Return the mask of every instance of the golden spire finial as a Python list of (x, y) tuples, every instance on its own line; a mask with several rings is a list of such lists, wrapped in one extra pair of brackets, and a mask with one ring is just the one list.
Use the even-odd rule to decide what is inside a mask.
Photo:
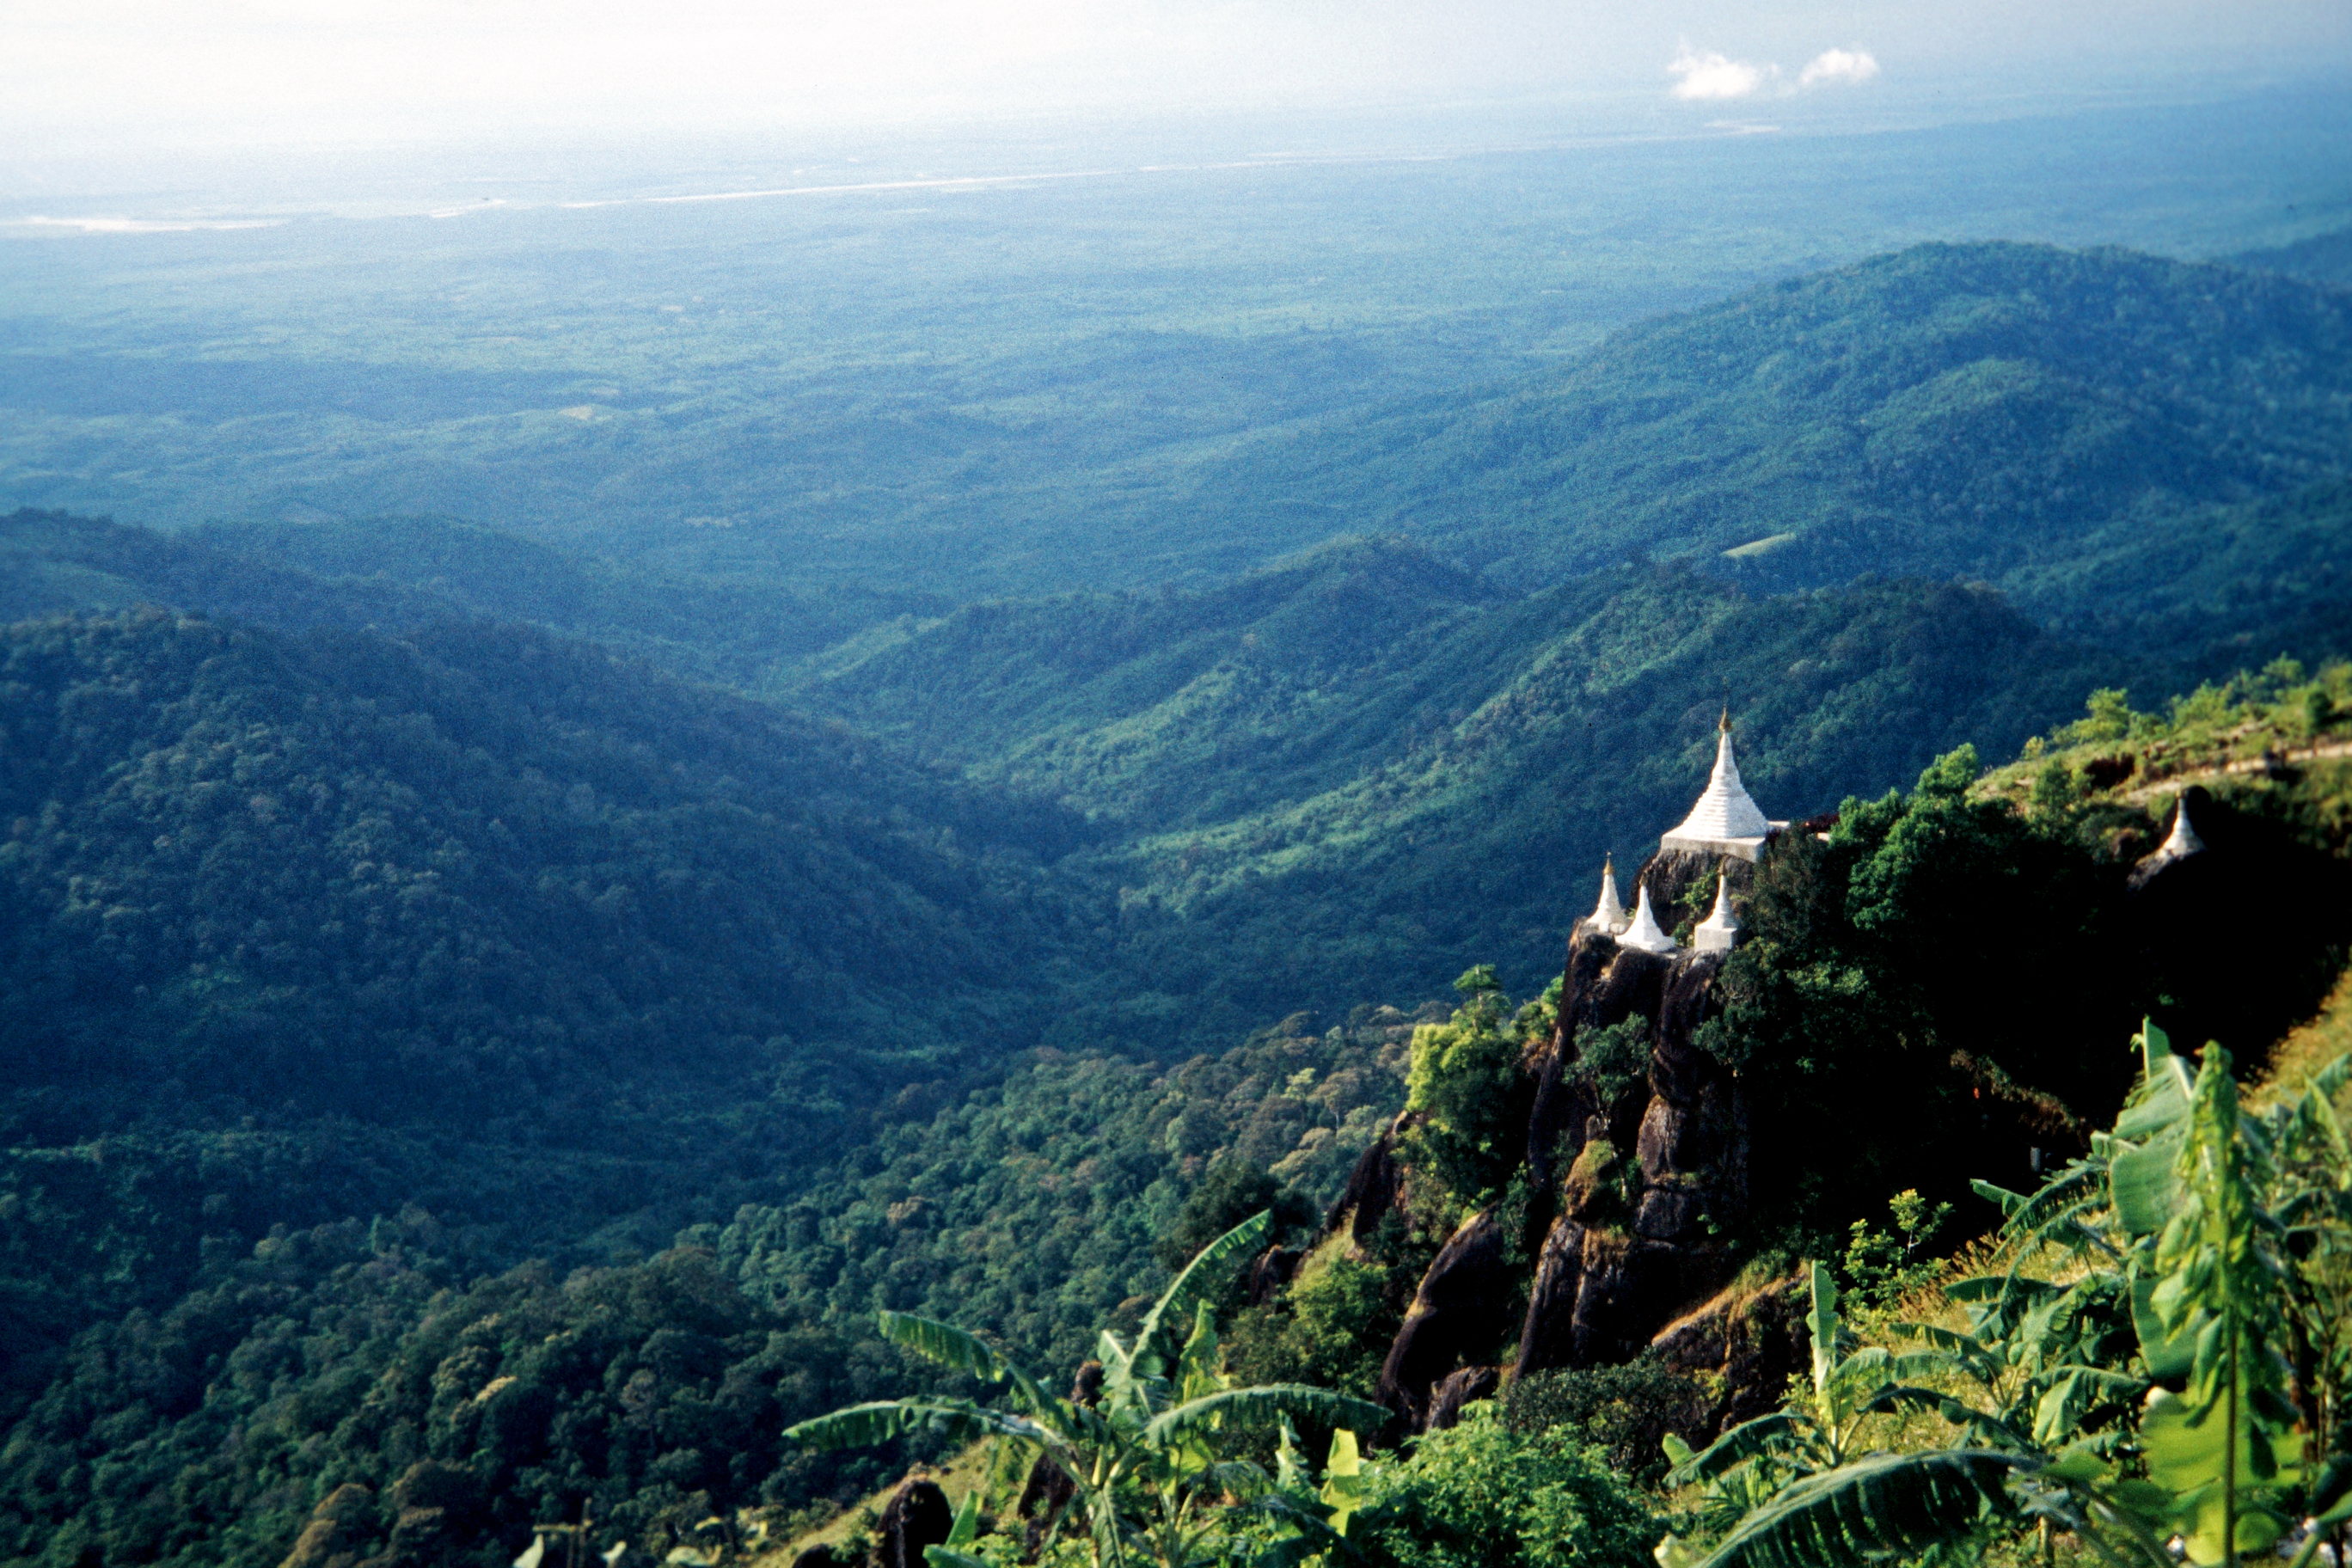
[(1731, 728), (1728, 709), (1727, 698), (1725, 702), (1718, 727), (1720, 732), (1727, 734)]

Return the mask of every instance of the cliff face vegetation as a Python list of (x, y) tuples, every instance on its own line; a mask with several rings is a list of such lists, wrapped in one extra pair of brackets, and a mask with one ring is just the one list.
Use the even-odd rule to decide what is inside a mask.
[[(2023, 799), (1966, 749), (1928, 768), (1914, 787), (1781, 832), (1754, 866), (1669, 851), (1650, 859), (1635, 878), (1654, 909), (1703, 910), (1723, 867), (1742, 931), (1732, 952), (1645, 952), (1580, 921), (1559, 981), (1536, 1003), (1513, 1010), (1486, 969), (1464, 975), (1462, 1007), (1417, 1034), (1412, 1102), (1357, 1170), (1329, 1233), (1338, 1256), (1381, 1268), (1367, 1243), (1403, 1224), (1437, 1250), (1415, 1286), (1389, 1285), (1406, 1310), (1380, 1373), (1378, 1393), (1410, 1426), (1442, 1421), (1464, 1391), (1645, 1358), (1665, 1373), (1739, 1372), (1683, 1431), (1769, 1406), (1794, 1361), (1792, 1297), (1760, 1288), (1796, 1257), (1837, 1257), (1849, 1226), (1876, 1226), (1916, 1247), (1919, 1215), (1972, 1207), (1971, 1182), (2026, 1189), (2090, 1150), (2133, 1082), (2133, 1059), (2110, 1047), (2147, 1017), (2184, 1037), (2195, 1032), (2255, 1057), (2320, 1005), (2352, 946), (2347, 825), (2336, 813), (2347, 768), (2308, 721), (2352, 692), (2343, 666), (2309, 681), (2289, 666), (2182, 700), (2171, 721), (2130, 713), (2107, 693), (2019, 769), (2035, 782)], [(2260, 940), (2222, 965), (2199, 912), (2253, 908), (2266, 914)], [(2300, 768), (2271, 752), (2232, 773), (2229, 753), (2279, 728), (2309, 735), (2318, 755)], [(2138, 792), (2099, 788), (2086, 774), (2160, 776)], [(1909, 1222), (1883, 1205), (1907, 1194)]]

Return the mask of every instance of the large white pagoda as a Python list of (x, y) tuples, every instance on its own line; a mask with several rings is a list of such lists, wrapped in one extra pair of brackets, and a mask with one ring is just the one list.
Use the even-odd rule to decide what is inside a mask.
[(1772, 833), (1788, 826), (1767, 818), (1744, 788), (1734, 756), (1727, 709), (1719, 723), (1717, 754), (1707, 786), (1685, 820), (1660, 838), (1660, 853), (1696, 852), (1734, 857), (1752, 863), (1758, 859), (1763, 846)]

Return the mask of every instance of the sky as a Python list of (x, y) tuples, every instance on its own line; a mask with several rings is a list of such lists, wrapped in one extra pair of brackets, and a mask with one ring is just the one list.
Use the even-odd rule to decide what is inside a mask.
[(2340, 0), (1921, 0), (1776, 5), (1761, 0), (1623, 4), (1619, 0), (0, 0), (0, 141), (20, 159), (106, 152), (383, 145), (482, 136), (678, 131), (1033, 114), (1267, 108), (1583, 92), (1707, 109), (1917, 91), (1924, 82), (2100, 88), (2170, 72), (2289, 73), (2352, 66), (2352, 5)]

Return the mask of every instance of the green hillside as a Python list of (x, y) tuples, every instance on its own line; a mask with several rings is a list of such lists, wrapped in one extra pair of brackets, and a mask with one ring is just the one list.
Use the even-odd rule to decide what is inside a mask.
[(2352, 229), (2341, 228), (2281, 246), (2241, 252), (2223, 258), (2231, 265), (2254, 269), (2273, 271), (2339, 286), (2352, 285)]
[(92, 1308), (170, 1297), (216, 1244), (240, 1248), (266, 1229), (424, 1205), (467, 1231), (481, 1259), (536, 1247), (630, 1246), (634, 1214), (659, 1238), (693, 1213), (728, 1214), (730, 1184), (822, 1159), (899, 1084), (959, 1079), (1036, 1037), (1064, 966), (1086, 973), (1093, 927), (1037, 860), (1076, 837), (1053, 810), (988, 800), (896, 764), (859, 736), (663, 679), (587, 646), (509, 628), (446, 627), (406, 640), (343, 632), (293, 638), (152, 611), (120, 618), (31, 620), (0, 631), (0, 1130), (29, 1197), (6, 1212), (20, 1262), (1, 1301), (25, 1355)]
[(2005, 749), (2078, 708), (2084, 690), (2132, 679), (2128, 661), (2045, 635), (1988, 590), (1902, 582), (1760, 599), (1714, 577), (1675, 568), (1620, 568), (1521, 600), (1497, 601), (1410, 545), (1342, 545), (1208, 593), (979, 606), (872, 647), (807, 681), (798, 696), (964, 769), (974, 781), (1043, 797), (1091, 818), (1102, 838), (1072, 859), (1120, 889), (1129, 1019), (1198, 1016), (1204, 997), (1230, 1028), (1292, 1005), (1343, 1006), (1359, 994), (1433, 995), (1468, 962), (1493, 960), (1523, 986), (1556, 964), (1568, 923), (1583, 910), (1604, 854), (1632, 865), (1687, 807), (1706, 776), (1717, 715), (1731, 700), (1749, 786), (1775, 815), (1799, 818), (1906, 776), (1969, 737)]
[(475, 524), (432, 517), (391, 517), (293, 523), (212, 523), (173, 536), (95, 519), (22, 509), (0, 521), (0, 618), (156, 604), (281, 627), (405, 627), (463, 620), (530, 624), (594, 639), (698, 679), (754, 685), (777, 664), (804, 658), (882, 619), (946, 608), (919, 595), (839, 587), (820, 594), (777, 581), (694, 578), (571, 552)]
[(1862, 571), (2001, 578), (2022, 569), (2061, 570), (2086, 533), (2200, 507), (2277, 495), (2345, 473), (2352, 445), (2352, 298), (2304, 280), (2121, 252), (1979, 243), (1926, 246), (1759, 289), (1621, 331), (1564, 370), (1465, 395), (1423, 397), (1265, 443), (1211, 477), (1166, 526), (1199, 534), (1245, 531), (1303, 542), (1301, 515), (1408, 532), (1512, 584), (1537, 586), (1641, 553), (1734, 557), (1739, 570), (1780, 585), (1840, 582)]

